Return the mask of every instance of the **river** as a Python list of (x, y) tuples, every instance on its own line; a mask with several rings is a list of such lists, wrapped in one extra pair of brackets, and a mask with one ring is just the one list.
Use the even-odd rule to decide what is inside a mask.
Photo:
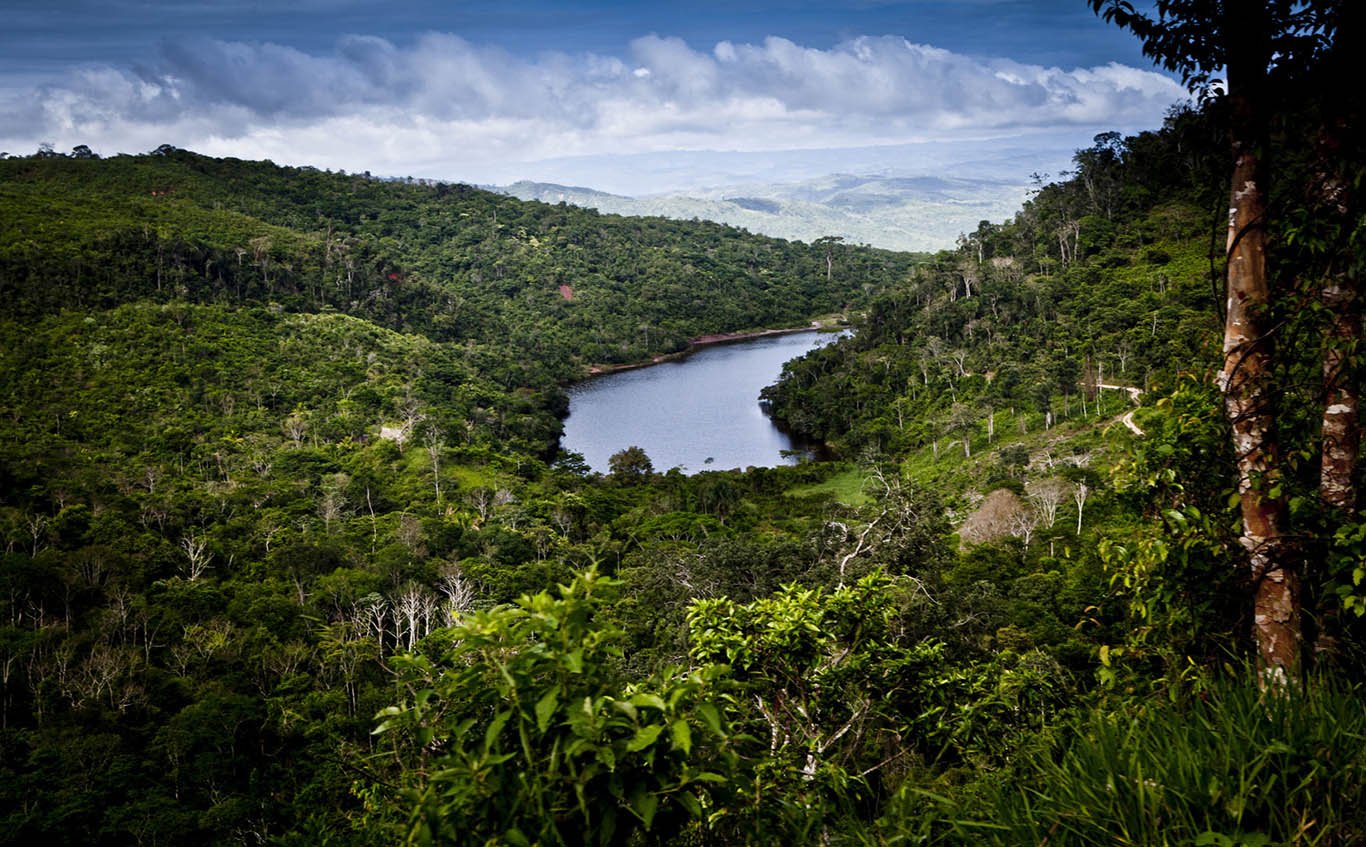
[(684, 473), (747, 467), (769, 467), (797, 462), (797, 458), (783, 453), (803, 447), (777, 428), (759, 406), (759, 390), (776, 381), (785, 362), (837, 339), (838, 333), (798, 332), (702, 346), (686, 357), (646, 367), (603, 374), (578, 383), (569, 390), (570, 414), (564, 424), (563, 449), (582, 454), (592, 470), (607, 473), (610, 455), (630, 446), (642, 447), (659, 473), (678, 466)]

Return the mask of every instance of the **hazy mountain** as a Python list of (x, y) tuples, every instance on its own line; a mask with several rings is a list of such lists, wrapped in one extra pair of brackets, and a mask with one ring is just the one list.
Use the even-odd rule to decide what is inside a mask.
[(766, 235), (809, 242), (822, 236), (839, 236), (852, 243), (863, 243), (890, 249), (928, 251), (951, 246), (960, 233), (972, 231), (982, 219), (999, 221), (1012, 216), (1026, 197), (1027, 185), (1017, 181), (919, 176), (833, 174), (825, 177), (794, 182), (727, 186), (631, 197), (580, 187), (525, 181), (494, 189), (522, 199), (575, 205), (621, 215), (651, 215), (683, 220), (697, 218), (725, 223)]

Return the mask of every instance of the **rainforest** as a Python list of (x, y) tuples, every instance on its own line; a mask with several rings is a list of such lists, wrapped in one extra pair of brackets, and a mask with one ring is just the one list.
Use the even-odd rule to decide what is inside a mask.
[[(1350, 845), (1366, 841), (1366, 525), (1360, 512), (1362, 98), (1330, 93), (1361, 68), (1360, 13), (1340, 3), (1272, 4), (1250, 24), (1165, 2), (1160, 19), (1099, 0), (1091, 4), (1203, 96), (1172, 108), (1158, 130), (1098, 135), (1005, 222), (983, 222), (940, 253), (899, 253), (828, 238), (796, 243), (704, 221), (608, 215), (434, 180), (396, 179), (203, 155), (167, 144), (137, 156), (42, 150), (0, 161), (0, 844), (921, 845)], [(830, 458), (735, 470), (657, 467), (640, 445), (625, 445), (598, 471), (561, 444), (570, 388), (593, 373), (679, 355), (709, 336), (809, 327), (816, 321), (847, 332), (791, 362), (761, 396), (774, 421)]]

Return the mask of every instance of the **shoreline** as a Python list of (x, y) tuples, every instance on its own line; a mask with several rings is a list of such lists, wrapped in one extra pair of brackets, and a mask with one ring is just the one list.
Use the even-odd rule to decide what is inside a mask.
[(804, 326), (743, 331), (703, 335), (691, 340), (686, 348), (678, 352), (663, 354), (639, 362), (609, 365), (590, 365), (586, 376), (590, 377), (643, 368), (685, 358), (702, 347), (769, 336), (840, 329), (839, 323), (830, 319), (823, 320), (817, 319)]

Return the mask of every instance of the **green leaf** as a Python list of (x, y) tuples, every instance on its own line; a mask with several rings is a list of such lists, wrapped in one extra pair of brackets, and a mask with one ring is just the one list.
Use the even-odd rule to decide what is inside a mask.
[(637, 710), (633, 704), (627, 701), (617, 700), (611, 700), (613, 708), (630, 718), (633, 722), (639, 719)]
[(644, 790), (640, 790), (632, 795), (630, 802), (630, 808), (642, 821), (646, 830), (650, 829), (654, 817), (657, 811), (659, 801), (657, 796)]
[(610, 746), (603, 746), (596, 749), (596, 759), (610, 770), (615, 770), (616, 760), (616, 754)]
[(664, 702), (658, 695), (645, 693), (637, 693), (630, 698), (629, 702), (633, 705), (639, 707), (651, 707), (663, 711), (667, 708)]
[(681, 750), (686, 755), (690, 754), (691, 742), (691, 733), (690, 728), (686, 721), (680, 718), (674, 721), (670, 726), (671, 739), (674, 747)]
[(549, 725), (551, 719), (558, 705), (559, 699), (559, 693), (558, 688), (552, 688), (543, 695), (537, 702), (535, 706), (535, 712), (538, 731), (544, 733)]
[(492, 748), (502, 730), (511, 716), (512, 712), (510, 710), (506, 710), (497, 714), (486, 730), (484, 742), (484, 753), (487, 754)]
[(715, 735), (720, 736), (722, 732), (720, 716), (718, 711), (714, 705), (710, 703), (702, 703), (697, 708), (697, 713), (709, 730)]
[(583, 649), (580, 648), (564, 654), (564, 663), (566, 668), (570, 673), (577, 674), (582, 673), (583, 667)]
[(690, 792), (682, 792), (677, 797), (678, 801), (689, 814), (694, 818), (700, 819), (704, 816), (703, 808), (698, 798)]
[(663, 725), (651, 725), (638, 730), (626, 746), (626, 752), (638, 752), (645, 749), (654, 744), (660, 734), (664, 728)]

